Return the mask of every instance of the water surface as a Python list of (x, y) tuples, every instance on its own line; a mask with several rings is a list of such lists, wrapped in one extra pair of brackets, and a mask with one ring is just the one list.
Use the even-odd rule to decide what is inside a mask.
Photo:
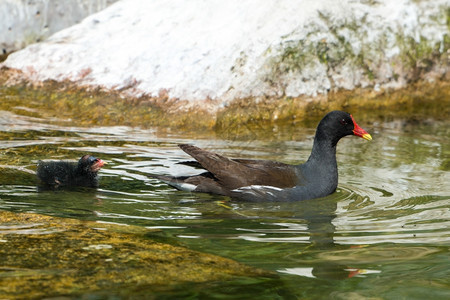
[[(273, 271), (277, 276), (273, 278), (249, 278), (232, 281), (169, 287), (151, 293), (156, 297), (194, 297), (217, 298), (228, 297), (272, 299), (319, 299), (357, 299), (370, 298), (393, 299), (450, 299), (450, 171), (450, 123), (430, 120), (415, 122), (397, 120), (367, 124), (355, 116), (359, 124), (373, 135), (373, 141), (369, 142), (355, 137), (346, 137), (338, 143), (339, 187), (335, 193), (325, 198), (294, 203), (249, 203), (233, 201), (226, 197), (177, 191), (149, 176), (153, 174), (195, 174), (200, 171), (177, 163), (191, 159), (176, 146), (180, 143), (190, 143), (231, 157), (278, 160), (289, 164), (306, 161), (311, 151), (314, 128), (285, 127), (276, 129), (267, 139), (267, 132), (254, 131), (254, 135), (243, 138), (199, 137), (194, 135), (173, 133), (161, 135), (152, 130), (126, 127), (96, 127), (84, 128), (55, 125), (51, 121), (0, 111), (0, 166), (0, 209), (140, 226), (147, 229), (150, 238), (233, 259), (251, 266)], [(99, 190), (83, 189), (38, 192), (33, 172), (39, 159), (76, 159), (88, 152), (109, 162), (102, 171)], [(93, 291), (94, 296), (112, 296), (110, 291)], [(145, 287), (137, 293), (126, 297), (146, 294)]]

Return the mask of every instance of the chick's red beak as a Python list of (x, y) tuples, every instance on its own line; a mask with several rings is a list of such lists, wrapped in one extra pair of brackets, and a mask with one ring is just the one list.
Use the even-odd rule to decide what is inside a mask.
[(353, 134), (369, 141), (373, 140), (372, 139), (371, 135), (368, 133), (357, 124), (352, 115), (351, 116), (352, 120), (354, 124), (354, 127)]
[(100, 159), (97, 159), (91, 166), (91, 171), (96, 172), (97, 172), (106, 164), (107, 164), (106, 162)]
[(100, 159), (98, 159), (97, 165), (100, 167), (102, 167), (106, 164), (108, 164), (106, 162)]

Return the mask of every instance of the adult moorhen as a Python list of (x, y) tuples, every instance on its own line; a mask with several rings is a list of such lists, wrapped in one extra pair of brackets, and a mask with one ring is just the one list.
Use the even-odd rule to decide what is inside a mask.
[(37, 175), (43, 184), (49, 187), (55, 188), (62, 187), (73, 187), (77, 186), (90, 187), (98, 187), (98, 172), (105, 163), (104, 161), (93, 156), (87, 154), (82, 156), (78, 162), (62, 161), (38, 161)]
[(359, 127), (351, 115), (342, 111), (332, 111), (321, 120), (317, 128), (310, 157), (304, 164), (296, 165), (291, 165), (279, 162), (261, 160), (231, 159), (187, 144), (179, 145), (181, 149), (194, 158), (197, 165), (208, 171), (198, 175), (181, 177), (155, 176), (157, 178), (180, 190), (196, 192), (203, 192), (228, 196), (248, 201), (296, 201), (317, 198), (327, 196), (336, 190), (338, 182), (338, 174), (336, 158), (336, 145), (341, 138), (350, 135), (355, 135), (370, 141), (373, 137), (360, 127)]

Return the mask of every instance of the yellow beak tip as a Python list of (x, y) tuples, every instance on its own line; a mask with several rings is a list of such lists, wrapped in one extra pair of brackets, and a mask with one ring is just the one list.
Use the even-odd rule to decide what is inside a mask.
[(372, 139), (371, 135), (369, 134), (363, 134), (362, 137), (363, 138), (369, 141), (373, 140)]

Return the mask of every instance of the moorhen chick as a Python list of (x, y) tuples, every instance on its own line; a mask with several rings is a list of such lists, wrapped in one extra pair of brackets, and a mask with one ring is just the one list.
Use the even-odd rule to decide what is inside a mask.
[(77, 186), (88, 187), (98, 187), (98, 171), (104, 166), (105, 162), (102, 160), (88, 154), (82, 156), (78, 162), (62, 161), (38, 161), (37, 176), (44, 185), (54, 188), (63, 187), (73, 187)]
[(339, 140), (348, 135), (355, 135), (370, 141), (373, 137), (357, 125), (351, 114), (341, 111), (331, 111), (318, 124), (310, 157), (304, 164), (292, 165), (279, 162), (262, 160), (232, 159), (187, 144), (179, 145), (181, 149), (196, 160), (195, 164), (207, 171), (195, 176), (174, 177), (160, 176), (155, 177), (180, 190), (209, 193), (228, 196), (248, 201), (297, 201), (323, 197), (332, 193), (336, 190), (338, 182), (338, 172), (336, 158), (336, 146)]

